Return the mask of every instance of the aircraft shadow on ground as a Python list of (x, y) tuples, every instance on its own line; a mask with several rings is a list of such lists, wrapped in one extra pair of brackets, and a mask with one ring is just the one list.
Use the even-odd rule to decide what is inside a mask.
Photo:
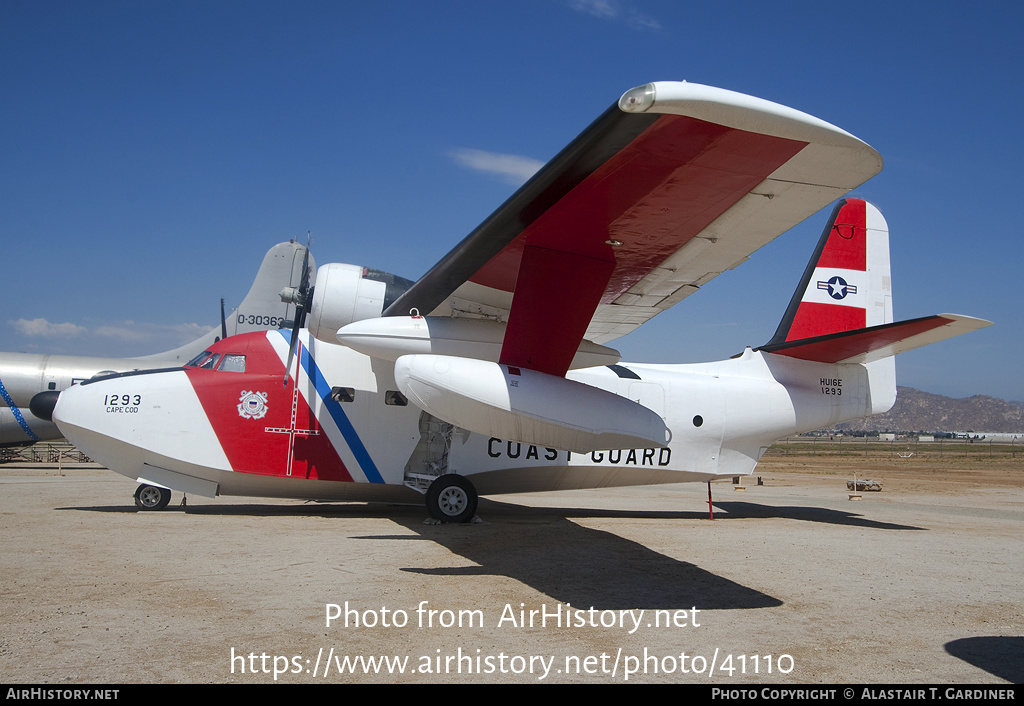
[(949, 654), (1000, 678), (1016, 684), (1024, 683), (1024, 637), (1002, 636), (979, 636), (950, 641), (943, 646)]
[(838, 525), (842, 525), (876, 529), (925, 531), (923, 527), (882, 522), (870, 519), (852, 512), (807, 506), (779, 506), (761, 505), (749, 502), (727, 501), (714, 503), (715, 507), (729, 513), (727, 517), (748, 518), (779, 518)]
[[(184, 509), (190, 514), (224, 516), (386, 518), (408, 529), (412, 534), (352, 536), (357, 540), (432, 541), (476, 564), (465, 568), (406, 567), (400, 570), (425, 575), (506, 576), (529, 586), (556, 601), (585, 609), (680, 609), (696, 607), (702, 610), (767, 608), (783, 605), (778, 599), (715, 574), (688, 562), (677, 560), (613, 533), (580, 526), (570, 518), (621, 518), (694, 521), (707, 518), (703, 513), (688, 512), (589, 510), (573, 508), (536, 508), (482, 499), (479, 511), (485, 522), (471, 525), (425, 524), (426, 510), (420, 505), (344, 503), (277, 505), (244, 504), (191, 506)], [(133, 506), (63, 508), (101, 512), (138, 512)], [(171, 505), (164, 512), (183, 509)]]
[[(463, 576), (506, 576), (527, 585), (554, 600), (583, 609), (677, 609), (695, 607), (704, 610), (768, 608), (782, 605), (781, 600), (717, 575), (694, 564), (666, 556), (639, 543), (610, 532), (585, 527), (572, 521), (570, 517), (610, 517), (647, 518), (649, 513), (589, 511), (573, 509), (527, 507), (483, 500), (480, 509), (487, 522), (472, 526), (429, 525), (409, 514), (393, 519), (422, 538), (431, 540), (473, 562), (475, 566), (454, 569), (409, 567), (401, 570), (426, 575)], [(659, 518), (695, 519), (693, 513), (651, 513)], [(394, 538), (408, 540), (408, 535), (398, 535)]]
[[(389, 508), (413, 508), (425, 516), (426, 511), (421, 504), (384, 503), (295, 501), (294, 503), (276, 505), (253, 503), (216, 504), (216, 499), (210, 504), (179, 506), (176, 498), (164, 509), (157, 512), (162, 513), (185, 513), (197, 515), (224, 516), (275, 517), (390, 517)], [(111, 506), (75, 506), (55, 507), (54, 510), (69, 510), (108, 513), (135, 514), (152, 512), (139, 509), (131, 503)]]
[[(387, 508), (407, 507), (425, 514), (421, 505), (401, 503), (342, 503), (309, 501), (305, 503), (290, 505), (268, 505), (256, 503), (221, 505), (197, 505), (181, 507), (176, 501), (160, 512), (178, 512), (230, 516), (348, 516), (389, 517), (391, 513)], [(714, 501), (715, 521), (758, 518), (763, 519), (776, 518), (877, 529), (923, 531), (927, 528), (878, 521), (850, 512), (810, 506), (772, 506), (746, 502)], [(705, 511), (671, 511), (655, 510), (647, 511), (564, 508), (532, 508), (485, 498), (481, 501), (481, 508), (494, 507), (513, 508), (513, 514), (523, 515), (529, 512), (554, 513), (564, 517), (700, 520), (709, 519)], [(141, 511), (133, 505), (124, 504), (112, 506), (82, 506), (58, 507), (53, 509), (117, 513), (137, 513)]]
[[(406, 567), (400, 570), (424, 575), (505, 576), (527, 585), (557, 601), (580, 608), (619, 609), (677, 609), (695, 607), (705, 610), (769, 608), (783, 605), (779, 599), (716, 574), (687, 561), (675, 559), (639, 543), (607, 531), (584, 527), (573, 518), (683, 521), (708, 520), (705, 512), (683, 511), (649, 511), (532, 507), (485, 499), (480, 500), (481, 525), (425, 525), (425, 511), (420, 505), (343, 503), (197, 505), (183, 508), (173, 505), (163, 511), (215, 516), (387, 518), (408, 529), (412, 534), (353, 536), (354, 540), (429, 540), (472, 562), (475, 566), (460, 568)], [(772, 507), (743, 502), (716, 503), (716, 521), (751, 518), (778, 518), (897, 530), (921, 528), (872, 521), (847, 512), (810, 507)], [(138, 512), (135, 507), (117, 506), (61, 508), (99, 512)], [(683, 555), (688, 544), (683, 526), (678, 535)]]

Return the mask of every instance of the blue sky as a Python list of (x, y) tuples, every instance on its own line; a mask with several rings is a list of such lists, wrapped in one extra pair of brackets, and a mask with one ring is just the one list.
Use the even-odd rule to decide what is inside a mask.
[[(1021, 183), (1024, 50), (1018, 36), (1024, 13), (1016, 3), (648, 2), (644, 0), (536, 0), (472, 2), (135, 2), (4, 0), (0, 4), (0, 227), (7, 294), (0, 322), (0, 350), (95, 355), (139, 355), (171, 348), (217, 322), (220, 297), (232, 307), (244, 296), (264, 252), (276, 242), (312, 232), (317, 261), (367, 265), (415, 279), (510, 195), (532, 166), (545, 162), (630, 87), (656, 80), (685, 80), (728, 88), (783, 103), (834, 123), (872, 144), (886, 158), (884, 172), (853, 193), (878, 204), (890, 224), (896, 318), (951, 311), (991, 319), (991, 328), (900, 356), (899, 383), (955, 397), (982, 394), (1024, 401), (1024, 309), (1017, 291), (1024, 267), (1017, 201)], [(679, 305), (615, 344), (629, 361), (690, 362), (723, 358), (770, 339), (828, 215), (826, 210), (789, 232)]]

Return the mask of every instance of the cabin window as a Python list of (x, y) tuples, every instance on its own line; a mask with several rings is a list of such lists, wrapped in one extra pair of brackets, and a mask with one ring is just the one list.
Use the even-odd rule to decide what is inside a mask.
[(354, 400), (355, 389), (350, 387), (333, 387), (331, 391), (331, 398), (338, 402), (353, 402)]
[(408, 406), (408, 399), (399, 391), (390, 390), (385, 393), (385, 404), (392, 406)]

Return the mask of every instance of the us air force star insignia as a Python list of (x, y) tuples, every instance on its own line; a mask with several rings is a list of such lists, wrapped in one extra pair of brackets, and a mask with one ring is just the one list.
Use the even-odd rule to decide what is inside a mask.
[(244, 418), (261, 419), (267, 414), (267, 393), (263, 392), (247, 391), (243, 391), (237, 408), (240, 416)]
[(830, 296), (835, 299), (840, 300), (844, 298), (849, 294), (857, 294), (857, 286), (848, 284), (841, 276), (833, 276), (827, 282), (818, 280), (817, 285), (818, 290), (827, 290)]

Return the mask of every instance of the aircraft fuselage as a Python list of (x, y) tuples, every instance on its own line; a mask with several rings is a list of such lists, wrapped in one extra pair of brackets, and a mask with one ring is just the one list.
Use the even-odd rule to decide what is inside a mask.
[[(696, 365), (626, 365), (576, 370), (568, 377), (639, 403), (663, 417), (672, 437), (665, 446), (573, 452), (472, 433), (453, 427), (408, 403), (396, 386), (392, 363), (304, 336), (296, 367), (285, 386), (284, 364), (288, 342), (282, 331), (235, 336), (210, 348), (222, 358), (209, 366), (110, 377), (75, 386), (61, 395), (54, 417), (67, 437), (86, 454), (124, 475), (203, 495), (244, 495), (322, 499), (357, 499), (415, 497), (408, 489), (423, 489), (442, 472), (468, 476), (481, 494), (639, 485), (706, 480), (749, 473), (768, 446), (780, 436), (882, 411), (870, 406), (866, 366), (813, 363), (749, 350), (733, 360)], [(239, 362), (244, 355), (244, 372), (225, 369), (229, 358)]]

